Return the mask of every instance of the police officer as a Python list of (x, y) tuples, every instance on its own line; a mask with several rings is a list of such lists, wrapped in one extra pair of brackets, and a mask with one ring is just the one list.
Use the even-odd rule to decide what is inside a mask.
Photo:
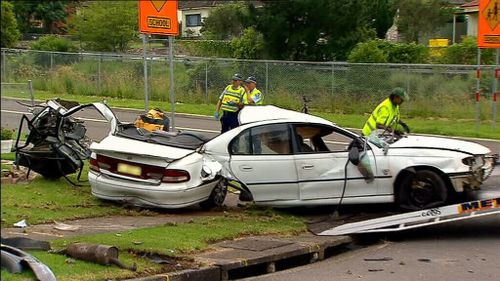
[[(235, 128), (239, 125), (238, 120), (238, 111), (243, 107), (244, 103), (243, 101), (245, 93), (245, 89), (241, 85), (243, 79), (242, 75), (238, 74), (234, 74), (232, 78), (232, 83), (226, 87), (220, 96), (216, 106), (216, 110), (214, 116), (216, 120), (220, 119), (221, 123), (221, 134), (231, 129)], [(222, 109), (222, 116), (220, 116), (220, 112)]]
[(262, 92), (256, 88), (257, 81), (255, 77), (251, 76), (250, 76), (245, 80), (246, 88), (245, 86), (246, 91), (244, 100), (244, 104), (253, 105), (262, 105), (263, 103), (264, 96)]
[(400, 120), (400, 114), (399, 107), (404, 101), (408, 99), (408, 95), (404, 89), (400, 87), (393, 89), (389, 97), (380, 103), (375, 109), (369, 117), (364, 126), (362, 130), (362, 134), (367, 137), (373, 134), (377, 134), (377, 128), (389, 132), (393, 132), (397, 134), (402, 134), (403, 132), (401, 128), (408, 133), (411, 132), (409, 128), (405, 123)]

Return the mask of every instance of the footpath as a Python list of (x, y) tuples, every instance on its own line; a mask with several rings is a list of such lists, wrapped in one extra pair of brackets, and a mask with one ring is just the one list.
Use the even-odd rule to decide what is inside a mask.
[[(209, 281), (230, 280), (261, 275), (316, 262), (345, 251), (353, 240), (347, 236), (317, 236), (311, 233), (304, 233), (297, 236), (255, 236), (219, 242), (211, 245), (209, 251), (188, 255), (197, 264), (203, 265), (201, 267), (132, 279), (128, 281), (200, 280)], [(72, 220), (68, 222), (58, 222), (28, 226), (27, 228), (2, 228), (1, 233), (2, 237), (25, 237), (47, 241), (81, 235), (103, 233), (118, 233), (135, 229), (167, 224), (188, 222), (193, 219), (193, 215), (177, 214), (165, 214), (152, 216), (121, 216)], [(208, 212), (199, 212), (196, 217), (215, 215)], [(230, 204), (237, 202), (237, 198), (228, 198)]]

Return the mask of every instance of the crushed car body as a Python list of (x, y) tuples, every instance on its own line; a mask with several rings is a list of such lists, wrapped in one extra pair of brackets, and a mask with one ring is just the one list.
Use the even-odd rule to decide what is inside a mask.
[[(141, 206), (168, 208), (180, 208), (200, 203), (208, 207), (223, 204), (228, 182), (239, 182), (237, 186), (257, 204), (272, 206), (297, 206), (338, 204), (341, 199), (344, 204), (358, 204), (395, 202), (405, 209), (418, 210), (444, 205), (456, 193), (479, 188), (494, 169), (494, 156), (488, 148), (475, 143), (451, 139), (409, 135), (398, 138), (392, 136), (387, 147), (381, 147), (350, 131), (322, 118), (272, 106), (248, 107), (242, 109), (239, 114), (240, 126), (211, 139), (189, 132), (171, 133), (159, 131), (151, 132), (126, 124), (115, 122), (116, 126), (104, 140), (91, 145), (89, 180), (94, 195), (103, 199), (119, 201)], [(371, 174), (369, 178), (360, 168), (358, 162), (362, 162), (369, 167)], [(358, 150), (360, 159), (353, 159), (353, 150)]]
[[(87, 107), (93, 107), (99, 111), (113, 127), (115, 120), (113, 114), (107, 105), (99, 103), (80, 105), (74, 102), (57, 100), (50, 100), (45, 103), (32, 107), (32, 117), (26, 114), (22, 116), (19, 127), (17, 139), (15, 144), (16, 158), (16, 163), (42, 175), (47, 178), (54, 178), (65, 177), (69, 174), (79, 171), (81, 173), (84, 162), (90, 155), (89, 145), (90, 141), (86, 136), (87, 130), (82, 121), (73, 117), (74, 114)], [(21, 143), (21, 136), (23, 132), (23, 127), (26, 122), (29, 132), (25, 141)]]

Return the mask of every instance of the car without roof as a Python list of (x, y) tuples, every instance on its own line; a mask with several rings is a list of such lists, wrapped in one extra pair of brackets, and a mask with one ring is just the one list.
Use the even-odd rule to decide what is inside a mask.
[[(454, 193), (460, 193), (470, 189), (478, 189), (494, 169), (494, 156), (488, 148), (476, 143), (444, 138), (410, 135), (400, 138), (391, 137), (387, 149), (356, 134), (322, 118), (272, 106), (250, 106), (242, 109), (239, 114), (240, 126), (210, 139), (196, 133), (184, 132), (177, 133), (149, 132), (115, 121), (114, 130), (100, 142), (92, 144), (89, 177), (93, 195), (103, 199), (125, 202), (139, 206), (167, 208), (180, 208), (198, 204), (208, 208), (222, 205), (227, 192), (228, 182), (236, 182), (243, 195), (257, 204), (277, 207), (306, 206), (338, 204), (343, 196), (343, 204), (387, 203), (394, 202), (405, 209), (418, 210), (446, 204)], [(359, 159), (351, 159), (356, 148), (371, 172), (369, 176), (360, 169)]]

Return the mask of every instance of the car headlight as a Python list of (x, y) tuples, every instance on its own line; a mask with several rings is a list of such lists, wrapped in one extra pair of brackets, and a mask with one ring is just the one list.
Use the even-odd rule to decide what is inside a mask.
[(483, 166), (484, 166), (485, 162), (485, 156), (483, 155), (475, 155), (477, 156), (473, 156), (467, 157), (462, 159), (462, 163), (466, 165), (471, 167), (474, 170)]

